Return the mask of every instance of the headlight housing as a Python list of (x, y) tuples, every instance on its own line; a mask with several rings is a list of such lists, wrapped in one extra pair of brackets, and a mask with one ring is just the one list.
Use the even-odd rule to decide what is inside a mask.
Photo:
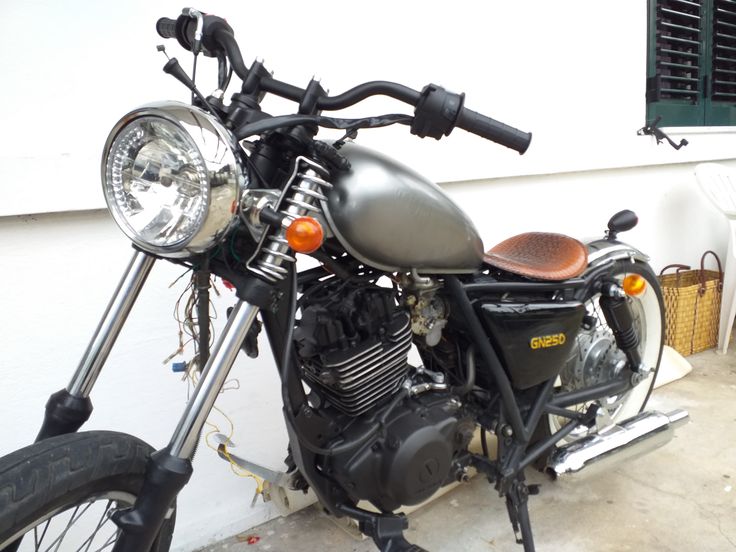
[(242, 166), (239, 147), (232, 134), (211, 115), (195, 107), (175, 101), (144, 106), (126, 115), (115, 125), (106, 142), (101, 166), (103, 188), (108, 207), (114, 219), (126, 235), (143, 250), (166, 257), (184, 257), (204, 252), (226, 231), (236, 215), (240, 195), (246, 184), (246, 174)]

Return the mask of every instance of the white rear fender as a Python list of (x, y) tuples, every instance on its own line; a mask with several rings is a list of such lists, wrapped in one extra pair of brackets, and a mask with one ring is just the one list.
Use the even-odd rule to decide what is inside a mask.
[(634, 247), (619, 241), (602, 238), (586, 242), (588, 250), (588, 266), (586, 273), (594, 269), (596, 269), (606, 264), (628, 259), (632, 262), (639, 261), (645, 263), (649, 261), (649, 257)]

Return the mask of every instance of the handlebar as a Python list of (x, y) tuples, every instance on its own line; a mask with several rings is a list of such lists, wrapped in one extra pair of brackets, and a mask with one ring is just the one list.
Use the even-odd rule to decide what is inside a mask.
[(163, 17), (158, 20), (156, 24), (156, 30), (160, 36), (167, 39), (170, 38), (176, 38), (176, 28), (177, 20), (172, 19)]
[(532, 135), (471, 110), (467, 108), (463, 108), (459, 115), (456, 126), (476, 135), (500, 144), (514, 150), (523, 155), (529, 147), (531, 141)]
[[(437, 139), (449, 135), (455, 126), (523, 154), (530, 144), (532, 135), (464, 107), (464, 94), (453, 94), (436, 85), (428, 85), (420, 92), (399, 84), (385, 81), (374, 81), (364, 83), (336, 96), (319, 95), (312, 106), (314, 110), (340, 110), (351, 106), (371, 96), (382, 95), (388, 96), (414, 107), (415, 113), (411, 128), (412, 133), (421, 137), (429, 136)], [(250, 71), (243, 61), (241, 52), (231, 28), (224, 19), (211, 15), (204, 15), (201, 50), (204, 55), (211, 57), (227, 57), (235, 73), (247, 84)], [(176, 38), (182, 47), (191, 51), (197, 22), (184, 13), (176, 19), (160, 18), (156, 24), (157, 33), (164, 38)], [(257, 78), (260, 91), (274, 94), (301, 104), (307, 96), (306, 90), (267, 76)]]
[(318, 107), (325, 110), (339, 110), (352, 106), (369, 97), (379, 95), (384, 95), (396, 99), (412, 106), (416, 106), (420, 98), (420, 93), (408, 87), (399, 84), (386, 81), (372, 81), (357, 86), (339, 95), (331, 97), (327, 96), (320, 98), (317, 102)]

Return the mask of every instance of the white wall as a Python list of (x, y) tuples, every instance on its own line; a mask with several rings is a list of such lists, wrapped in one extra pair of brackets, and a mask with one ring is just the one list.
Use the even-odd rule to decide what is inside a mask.
[[(431, 81), (467, 94), (466, 106), (535, 134), (532, 146), (524, 156), (458, 130), (440, 142), (415, 139), (404, 126), (361, 132), (363, 142), (401, 157), (433, 179), (441, 182), (589, 169), (733, 158), (734, 136), (719, 129), (680, 132), (673, 137), (687, 136), (691, 145), (677, 152), (649, 137), (635, 135), (645, 120), (646, 34), (646, 1), (617, 2), (614, 10), (609, 3), (569, 0), (563, 3), (546, 1), (442, 2), (377, 0), (369, 3), (343, 2), (339, 0), (223, 3), (204, 0), (196, 7), (226, 17), (235, 30), (247, 62), (261, 56), (277, 78), (303, 86), (316, 74), (334, 94), (367, 80), (393, 80), (419, 89)], [(12, 0), (3, 3), (6, 28), (0, 35), (0, 75), (0, 119), (5, 130), (0, 136), (0, 215), (77, 210), (104, 206), (99, 189), (99, 156), (108, 131), (123, 114), (142, 103), (164, 99), (188, 100), (187, 89), (160, 70), (166, 60), (154, 47), (164, 41), (155, 32), (155, 21), (162, 16), (176, 16), (183, 6), (180, 0), (105, 2), (74, 0), (65, 2)], [(374, 99), (347, 111), (351, 117), (412, 110), (393, 100)], [(201, 60), (198, 81), (206, 94), (213, 87), (214, 60)], [(276, 114), (294, 112), (294, 104), (270, 98), (263, 107)], [(165, 45), (188, 69), (190, 56), (171, 39)]]
[[(454, 183), (448, 183), (443, 186), (476, 223), (487, 248), (507, 237), (525, 231), (541, 231), (560, 232), (582, 239), (602, 236), (611, 215), (625, 208), (634, 210), (641, 220), (635, 229), (620, 235), (619, 239), (635, 246), (651, 257), (651, 264), (657, 271), (671, 263), (697, 265), (703, 252), (712, 248), (725, 263), (729, 229), (725, 218), (701, 193), (694, 176), (695, 162), (667, 165), (614, 169)], [(736, 161), (730, 160), (723, 164), (736, 169)]]
[[(561, 4), (541, 1), (477, 3), (390, 2), (348, 3), (333, 0), (321, 2), (204, 3), (196, 6), (228, 17), (249, 59), (261, 55), (279, 78), (304, 85), (315, 72), (334, 93), (363, 80), (386, 78), (418, 88), (431, 81), (468, 93), (467, 106), (536, 133), (532, 148), (525, 157), (459, 132), (439, 143), (417, 140), (401, 128), (360, 133), (362, 142), (382, 149), (439, 181), (477, 224), (488, 247), (514, 233), (530, 230), (560, 231), (580, 238), (601, 234), (611, 213), (632, 207), (640, 216), (640, 226), (622, 237), (651, 255), (655, 269), (672, 262), (696, 263), (705, 248), (725, 254), (727, 227), (717, 211), (699, 196), (692, 172), (696, 160), (734, 158), (732, 129), (686, 131), (691, 144), (679, 152), (634, 134), (644, 121), (645, 2), (621, 2), (616, 7), (577, 0)], [(30, 442), (38, 429), (47, 395), (65, 386), (131, 253), (123, 237), (104, 212), (86, 210), (100, 207), (98, 156), (107, 131), (123, 112), (146, 101), (164, 98), (186, 99), (184, 88), (160, 71), (164, 58), (155, 52), (155, 19), (176, 14), (183, 6), (178, 1), (107, 3), (80, 0), (66, 3), (13, 1), (3, 4), (6, 27), (0, 35), (0, 122), (0, 287), (2, 294), (0, 377), (1, 455)], [(180, 269), (158, 262), (92, 396), (96, 409), (87, 427), (134, 432), (158, 448), (166, 444), (185, 402), (186, 386), (160, 362), (176, 348), (176, 326), (170, 313), (183, 285), (168, 288)], [(201, 446), (191, 484), (182, 492), (175, 549), (187, 551), (216, 537), (237, 532), (276, 514), (271, 506), (249, 508), (254, 486), (250, 480), (237, 479), (213, 452)], [(233, 370), (242, 389), (224, 394), (219, 403), (236, 422), (236, 453), (278, 469), (286, 447), (275, 371), (265, 343), (258, 361), (240, 359)], [(376, 101), (351, 113), (357, 115), (398, 110), (396, 103)], [(79, 211), (47, 215), (1, 216), (57, 211)], [(270, 109), (286, 112), (287, 104), (272, 102)], [(229, 298), (218, 301), (221, 322)], [(173, 42), (167, 50), (185, 59)], [(625, 28), (615, 39), (606, 32)]]

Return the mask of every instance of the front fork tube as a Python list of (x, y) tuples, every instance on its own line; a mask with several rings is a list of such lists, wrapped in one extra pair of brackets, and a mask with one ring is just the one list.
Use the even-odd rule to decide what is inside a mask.
[(36, 439), (37, 442), (50, 437), (77, 431), (89, 417), (92, 411), (92, 406), (89, 396), (103, 366), (156, 259), (136, 249), (106, 310), (81, 360), (75, 373), (67, 387), (51, 395), (47, 403), (43, 424)]
[(259, 308), (247, 302), (239, 301), (234, 308), (220, 337), (216, 343), (206, 364), (199, 382), (192, 395), (167, 447), (153, 454), (148, 462), (143, 486), (133, 507), (115, 512), (111, 518), (122, 530), (113, 552), (137, 552), (149, 550), (177, 494), (189, 480), (192, 472), (191, 460), (205, 422), (226, 379), (249, 330), (256, 318)]
[[(260, 308), (241, 300), (234, 308), (223, 332), (213, 349), (197, 386), (175, 430), (167, 447), (155, 453), (149, 458), (143, 486), (133, 507), (115, 512), (112, 519), (122, 530), (113, 552), (139, 552), (150, 548), (177, 494), (189, 480), (192, 472), (191, 462), (201, 431), (250, 328)], [(89, 395), (112, 348), (155, 262), (156, 258), (136, 250), (68, 386), (50, 397), (37, 441), (54, 436), (77, 431), (91, 415), (92, 407)]]

